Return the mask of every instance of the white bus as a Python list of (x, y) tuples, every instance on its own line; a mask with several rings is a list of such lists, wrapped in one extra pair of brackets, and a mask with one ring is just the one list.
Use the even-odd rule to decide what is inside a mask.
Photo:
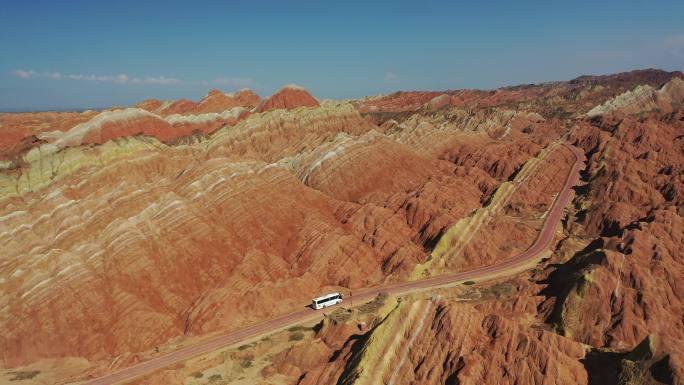
[(343, 295), (340, 293), (335, 292), (335, 293), (328, 294), (324, 296), (319, 297), (312, 300), (312, 308), (317, 310), (338, 304), (342, 302)]

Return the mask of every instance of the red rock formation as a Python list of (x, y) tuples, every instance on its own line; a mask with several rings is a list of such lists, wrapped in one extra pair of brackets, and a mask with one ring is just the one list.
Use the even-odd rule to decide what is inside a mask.
[(221, 113), (236, 107), (254, 108), (259, 104), (261, 100), (259, 96), (250, 89), (243, 89), (236, 92), (227, 94), (217, 89), (213, 89), (197, 103), (186, 99), (166, 102), (156, 99), (151, 99), (145, 100), (135, 105), (136, 108), (140, 108), (163, 116), (174, 115), (198, 115), (210, 113)]
[(518, 384), (536, 384), (550, 381), (554, 384), (570, 384), (587, 383), (587, 374), (579, 361), (584, 355), (583, 345), (549, 332), (523, 327), (498, 315), (482, 313), (467, 305), (422, 300), (404, 302), (374, 329), (355, 343), (351, 340), (327, 362), (305, 373), (299, 383), (307, 385), (337, 383), (358, 385), (382, 382), (392, 384), (441, 384), (448, 383), (471, 384), (491, 383)]
[(506, 87), (491, 91), (475, 90), (455, 90), (443, 92), (399, 92), (389, 95), (362, 99), (354, 102), (361, 113), (395, 113), (416, 111), (426, 106), (429, 111), (435, 105), (442, 107), (447, 105), (446, 97), (432, 101), (442, 95), (448, 95), (450, 99), (448, 104), (455, 106), (480, 107), (495, 106), (519, 106), (523, 109), (541, 113), (546, 117), (563, 113), (585, 112), (609, 99), (634, 88), (639, 85), (647, 85), (654, 88), (659, 88), (672, 78), (684, 79), (684, 74), (678, 71), (670, 72), (655, 70), (640, 70), (618, 74), (601, 76), (582, 76), (567, 82), (556, 82), (537, 85), (525, 85)]
[(610, 100), (594, 108), (586, 114), (590, 117), (594, 117), (610, 113), (614, 115), (618, 115), (633, 114), (655, 110), (659, 110), (663, 112), (668, 113), (681, 106), (684, 102), (684, 80), (675, 77), (666, 84), (659, 90), (647, 85), (641, 85)]
[(207, 95), (200, 100), (195, 111), (197, 113), (221, 112), (228, 109), (239, 106), (239, 104), (232, 95), (226, 94), (217, 89), (211, 89)]
[(67, 131), (77, 124), (87, 121), (98, 113), (95, 111), (86, 111), (84, 112), (51, 112), (29, 113), (6, 113), (0, 114), (0, 160), (8, 160), (24, 152), (28, 149), (32, 147), (30, 138), (39, 136), (44, 133), (54, 131)]
[(234, 111), (223, 115), (213, 114), (183, 117), (177, 115), (171, 116), (166, 119), (141, 109), (128, 109), (103, 112), (86, 122), (80, 124), (63, 133), (58, 131), (49, 135), (43, 135), (44, 139), (55, 145), (59, 149), (87, 144), (101, 144), (114, 139), (140, 135), (150, 136), (165, 142), (184, 136), (189, 135), (195, 131), (208, 133), (225, 124), (236, 123), (241, 116), (241, 111)]
[(528, 159), (541, 150), (542, 146), (526, 138), (522, 138), (521, 140), (493, 142), (481, 137), (473, 137), (461, 140), (444, 153), (441, 157), (454, 163), (460, 166), (472, 167), (476, 167), (485, 171), (494, 178), (501, 180), (505, 180), (511, 177)]
[(165, 104), (164, 101), (157, 99), (147, 99), (134, 105), (135, 108), (140, 108), (146, 110), (150, 112), (154, 112), (160, 109)]
[(241, 107), (237, 107), (220, 113), (209, 113), (197, 115), (184, 115), (174, 114), (164, 118), (139, 108), (106, 111), (96, 115), (89, 120), (74, 126), (65, 132), (57, 131), (40, 133), (36, 140), (21, 143), (10, 149), (7, 153), (17, 155), (48, 142), (60, 149), (88, 144), (101, 144), (114, 139), (141, 135), (153, 137), (163, 142), (167, 142), (196, 133), (209, 134), (221, 127), (227, 125), (233, 125), (249, 116), (249, 111)]
[[(648, 374), (665, 367), (675, 383), (682, 381), (682, 274), (683, 132), (682, 88), (676, 74), (647, 71), (633, 76), (619, 75), (488, 91), (467, 90), (429, 93), (405, 93), (347, 103), (318, 102), (302, 90), (286, 88), (262, 103), (255, 115), (241, 107), (198, 115), (198, 107), (218, 110), (230, 103), (255, 104), (258, 97), (245, 90), (229, 97), (216, 91), (199, 104), (185, 99), (174, 103), (144, 101), (139, 108), (92, 113), (2, 115), (2, 129), (7, 131), (5, 162), (0, 163), (0, 290), (0, 355), (4, 367), (30, 363), (43, 358), (80, 357), (91, 361), (93, 374), (138, 362), (141, 352), (183, 336), (197, 336), (233, 328), (297, 309), (319, 292), (407, 279), (416, 271), (451, 270), (490, 264), (525, 248), (533, 240), (571, 159), (565, 148), (554, 146), (564, 137), (584, 150), (589, 160), (583, 183), (559, 232), (551, 263), (517, 280), (511, 297), (470, 306), (445, 300), (405, 302), (376, 329), (337, 325), (338, 335), (323, 326), (315, 343), (296, 345), (275, 358), (272, 368), (306, 384), (352, 382), (355, 373), (394, 383), (535, 383), (596, 383), (595, 360), (620, 356), (619, 374), (646, 367)], [(623, 102), (634, 115), (607, 111), (589, 120), (585, 113), (643, 82), (657, 90), (656, 104)], [(434, 250), (463, 219), (472, 226), (460, 226), (441, 263)], [(182, 381), (170, 368), (161, 381)], [(645, 340), (649, 358), (641, 358)], [(178, 138), (201, 132), (190, 141)]]
[(237, 92), (236, 93), (226, 94), (217, 89), (213, 89), (199, 102), (194, 112), (194, 113), (198, 114), (214, 112), (221, 112), (236, 107), (248, 107), (252, 108), (259, 104), (261, 100), (259, 96), (249, 89), (244, 89)]
[(417, 109), (442, 94), (438, 92), (397, 92), (390, 95), (366, 98), (356, 102), (361, 113), (380, 111), (390, 111), (394, 112), (407, 111), (413, 111)]
[[(99, 359), (145, 348), (179, 334), (204, 332), (228, 326), (233, 327), (255, 319), (254, 311), (236, 312), (236, 308), (253, 309), (254, 302), (279, 304), (260, 308), (271, 314), (281, 312), (306, 299), (324, 284), (365, 285), (380, 278), (379, 261), (371, 249), (349, 234), (333, 215), (335, 202), (301, 185), (283, 168), (257, 164), (232, 163), (219, 159), (183, 172), (192, 160), (151, 153), (147, 158), (112, 165), (74, 190), (77, 180), (63, 186), (70, 191), (67, 196), (58, 194), (38, 206), (25, 207), (31, 214), (16, 217), (2, 227), (4, 243), (14, 250), (8, 260), (15, 276), (7, 283), (23, 292), (19, 299), (0, 303), (4, 308), (2, 345), (12, 349), (4, 353), (5, 365), (14, 365), (31, 357), (74, 355), (75, 351), (92, 359)], [(56, 250), (48, 265), (28, 271), (25, 263), (42, 258), (38, 249), (26, 254), (37, 242)], [(280, 234), (280, 239), (257, 245), (248, 241), (254, 233)], [(279, 219), (265, 223), (252, 220), (255, 213), (270, 216), (277, 211)], [(19, 222), (33, 223), (31, 231), (11, 232)], [(29, 307), (35, 316), (28, 318), (9, 316)], [(50, 221), (36, 221), (43, 213), (52, 213)], [(145, 235), (148, 229), (165, 229), (155, 236)], [(48, 315), (54, 308), (61, 309), (59, 318)], [(73, 220), (84, 216), (91, 219), (79, 224)], [(68, 333), (55, 333), (51, 330), (72, 330)], [(290, 296), (292, 290), (299, 292), (300, 296)], [(281, 301), (272, 296), (282, 292)], [(78, 294), (89, 292), (87, 299)], [(112, 318), (112, 311), (121, 315)]]
[(557, 146), (555, 141), (546, 148), (538, 157), (528, 160), (523, 168), (519, 170), (513, 180), (500, 186), (496, 193), (488, 199), (484, 208), (472, 214), (461, 222), (458, 233), (453, 235), (453, 239), (445, 238), (446, 243), (437, 245), (436, 250), (441, 250), (448, 245), (444, 255), (440, 251), (434, 252), (427, 270), (433, 273), (438, 273), (443, 269), (454, 271), (467, 270), (479, 266), (487, 266), (522, 252), (531, 246), (543, 224), (541, 220), (552, 203), (556, 193), (562, 188), (565, 180), (557, 175), (566, 175), (575, 161), (575, 155), (564, 146)]
[(141, 110), (127, 110), (106, 112), (102, 113), (91, 120), (71, 130), (62, 138), (58, 139), (58, 143), (64, 141), (65, 145), (75, 146), (83, 144), (100, 144), (116, 138), (126, 137), (140, 134), (155, 137), (163, 141), (176, 137), (177, 135), (172, 129), (171, 125), (163, 119), (155, 115), (149, 113), (145, 113)]
[(210, 134), (214, 132), (225, 125), (232, 126), (251, 115), (249, 111), (242, 107), (235, 107), (220, 113), (207, 113), (196, 115), (184, 115), (176, 114), (165, 117), (165, 120), (171, 124), (176, 134), (173, 139), (185, 136), (195, 133)]
[(252, 108), (258, 106), (262, 99), (253, 91), (249, 89), (242, 89), (234, 93), (234, 97), (237, 101), (239, 106), (247, 107)]
[(284, 374), (290, 377), (299, 378), (303, 373), (326, 363), (333, 352), (331, 348), (319, 338), (312, 343), (300, 343), (275, 356), (271, 368), (275, 373)]
[(389, 95), (363, 99), (356, 102), (358, 110), (363, 113), (388, 112), (405, 112), (416, 111), (422, 108), (429, 110), (439, 109), (449, 105), (454, 106), (492, 106), (531, 100), (539, 97), (547, 90), (543, 88), (505, 89), (494, 91), (470, 90), (459, 90), (440, 92), (422, 92), (418, 91), (404, 92), (399, 92)]
[[(5, 244), (11, 251), (6, 264), (9, 286), (20, 292), (18, 301), (2, 302), (2, 346), (13, 349), (3, 354), (7, 366), (41, 357), (56, 357), (78, 354), (97, 360), (147, 348), (184, 333), (202, 333), (240, 325), (266, 315), (252, 311), (254, 302), (275, 304), (261, 308), (273, 315), (290, 309), (327, 285), (361, 286), (382, 280), (383, 256), (335, 215), (342, 203), (300, 183), (287, 168), (274, 164), (219, 157), (221, 152), (235, 156), (230, 147), (254, 148), (251, 152), (259, 155), (261, 132), (272, 132), (268, 124), (288, 128), (287, 120), (307, 119), (309, 131), (295, 130), (291, 145), (285, 140), (271, 146), (260, 156), (278, 159), (300, 149), (303, 138), (314, 144), (333, 132), (363, 129), (365, 121), (349, 106), (337, 116), (335, 110), (313, 110), (322, 120), (284, 110), (260, 114), (211, 139), (208, 161), (196, 162), (207, 143), (193, 148), (147, 147), (139, 151), (135, 139), (119, 143), (120, 161), (86, 165), (98, 171), (81, 173), (74, 163), (68, 166), (76, 171), (55, 181), (39, 203), (26, 203), (19, 210), (11, 200), (3, 202), (1, 217), (9, 216), (0, 229)], [(108, 113), (53, 142), (77, 146), (80, 133), (87, 142), (112, 138), (111, 122), (127, 117), (122, 125), (130, 135), (140, 118), (142, 128), (166, 121), (146, 111), (135, 109)], [(33, 268), (26, 266), (43, 257), (42, 247), (55, 252), (46, 266)], [(280, 238), (254, 244), (254, 233), (275, 234)], [(18, 318), (10, 315), (20, 313), (29, 308), (36, 317)], [(278, 216), (267, 225), (254, 216)], [(49, 315), (54, 308), (62, 309), (58, 318)], [(59, 158), (39, 161), (61, 165)], [(164, 229), (159, 233), (146, 233), (152, 229)], [(282, 293), (281, 302), (272, 294)], [(74, 331), (55, 334), (52, 330)], [(88, 218), (79, 224), (75, 218)], [(294, 289), (300, 296), (289, 296)]]
[(632, 89), (638, 85), (647, 84), (657, 88), (664, 84), (674, 77), (684, 79), (684, 74), (680, 71), (667, 72), (662, 70), (652, 69), (643, 69), (607, 75), (585, 75), (569, 81), (570, 84), (578, 84), (599, 85), (604, 87), (617, 89), (625, 91)]
[[(684, 276), (684, 262), (681, 257), (684, 229), (682, 206), (684, 201), (680, 171), (684, 168), (681, 150), (684, 127), (681, 107), (673, 113), (652, 112), (641, 116), (613, 116), (609, 113), (576, 129), (573, 138), (590, 156), (586, 179), (586, 192), (578, 197), (571, 225), (573, 233), (592, 241), (585, 249), (577, 253), (552, 276), (548, 296), (554, 308), (549, 318), (558, 325), (562, 333), (581, 342), (622, 351), (630, 350), (649, 335), (668, 343), (659, 345), (653, 355), (677, 355), (684, 340), (684, 331), (679, 322), (684, 316), (684, 295), (678, 277)], [(681, 381), (681, 364), (674, 360), (671, 367)]]
[(437, 110), (444, 107), (452, 105), (452, 97), (446, 94), (442, 94), (432, 99), (424, 105), (424, 108), (431, 110)]
[(196, 111), (198, 107), (198, 104), (188, 99), (179, 99), (181, 100), (174, 101), (167, 105), (162, 106), (158, 111), (161, 115), (184, 114), (190, 114)]
[(256, 112), (262, 112), (273, 109), (291, 109), (299, 107), (314, 107), (319, 106), (319, 102), (303, 88), (296, 85), (287, 85), (264, 101), (257, 107)]
[(239, 123), (234, 129), (222, 131), (216, 134), (209, 144), (209, 151), (212, 156), (254, 158), (261, 159), (269, 163), (278, 161), (286, 157), (291, 157), (303, 152), (310, 151), (329, 141), (337, 135), (343, 133), (354, 135), (360, 135), (376, 127), (360, 117), (357, 111), (347, 103), (333, 103), (322, 107), (300, 110), (275, 109), (266, 114), (252, 114), (250, 118)]
[(478, 205), (483, 194), (495, 183), (483, 173), (468, 169), (455, 167), (451, 164), (428, 158), (375, 132), (371, 132), (357, 138), (341, 135), (331, 143), (320, 147), (295, 163), (299, 178), (304, 183), (336, 199), (351, 202), (337, 211), (343, 222), (352, 226), (354, 232), (374, 248), (383, 258), (385, 272), (400, 275), (407, 275), (416, 263), (423, 262), (427, 256), (420, 246), (428, 245), (435, 241), (448, 225)]

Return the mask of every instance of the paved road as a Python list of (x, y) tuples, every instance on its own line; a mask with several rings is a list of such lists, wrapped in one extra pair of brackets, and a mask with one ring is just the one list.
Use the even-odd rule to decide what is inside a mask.
[[(565, 208), (570, 198), (572, 189), (579, 177), (579, 171), (585, 156), (573, 147), (568, 146), (576, 156), (576, 161), (566, 178), (565, 185), (556, 198), (547, 216), (543, 228), (532, 246), (525, 251), (511, 258), (490, 266), (478, 268), (464, 272), (453, 273), (416, 281), (386, 285), (362, 290), (353, 295), (352, 299), (358, 303), (369, 300), (381, 293), (399, 294), (424, 289), (440, 287), (455, 282), (467, 280), (477, 280), (524, 266), (548, 248), (553, 239), (557, 225), (562, 217)], [(201, 354), (210, 352), (225, 346), (233, 345), (244, 340), (306, 321), (322, 318), (322, 312), (307, 308), (252, 325), (243, 329), (200, 342), (194, 345), (153, 358), (149, 360), (84, 383), (84, 385), (107, 385), (131, 379), (178, 362), (184, 361)]]

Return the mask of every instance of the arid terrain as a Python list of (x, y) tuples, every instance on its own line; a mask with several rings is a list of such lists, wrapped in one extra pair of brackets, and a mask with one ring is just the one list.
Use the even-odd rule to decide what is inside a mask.
[[(492, 266), (503, 266), (511, 257), (524, 254), (548, 227), (551, 241), (522, 268), (500, 269), (483, 279), (345, 303), (320, 313), (322, 318), (268, 332), (124, 381), (133, 384), (259, 384), (263, 385), (366, 384), (684, 384), (684, 74), (651, 69), (601, 76), (582, 76), (572, 80), (483, 90), (409, 91), (350, 100), (320, 100), (298, 85), (288, 85), (264, 99), (249, 89), (228, 93), (214, 89), (200, 100), (145, 100), (131, 107), (79, 112), (2, 113), (0, 122), (0, 384), (81, 384), (233, 331), (302, 310), (316, 295), (336, 291), (347, 294)], [(578, 163), (582, 169), (558, 220), (549, 222), (549, 215)]]

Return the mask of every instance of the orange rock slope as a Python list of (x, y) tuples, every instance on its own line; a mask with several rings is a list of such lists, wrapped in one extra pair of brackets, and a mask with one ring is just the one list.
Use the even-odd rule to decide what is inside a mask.
[(297, 85), (292, 84), (284, 87), (276, 93), (263, 101), (256, 107), (256, 112), (262, 112), (273, 109), (289, 109), (297, 107), (316, 107), (320, 103), (303, 88)]
[[(667, 83), (638, 86), (592, 107), (587, 118), (581, 115), (567, 123), (569, 140), (584, 149), (589, 160), (583, 183), (578, 189), (550, 263), (511, 286), (518, 291), (510, 297), (476, 303), (477, 312), (466, 305), (455, 305), (443, 300), (407, 300), (369, 332), (324, 322), (316, 341), (317, 352), (306, 352), (323, 358), (301, 361), (302, 346), (297, 345), (276, 360), (276, 373), (300, 378), (292, 383), (307, 384), (343, 383), (358, 384), (379, 382), (398, 384), (431, 383), (661, 383), (680, 384), (684, 379), (683, 346), (684, 293), (679, 277), (684, 276), (682, 213), (682, 182), (684, 122), (680, 89), (681, 81), (677, 76)], [(434, 250), (426, 270), (491, 264), (491, 257), (508, 255), (534, 238), (538, 211), (553, 197), (543, 192), (555, 190), (553, 176), (568, 164), (562, 151), (549, 146), (516, 172), (512, 181), (526, 180), (509, 194), (504, 183), (484, 208), (492, 207), (480, 222), (477, 212), (468, 221), (438, 265)], [(493, 176), (513, 174), (485, 164), (486, 157), (462, 154), (463, 147), (443, 154), (458, 164), (477, 164)], [(387, 127), (391, 130), (399, 129), (411, 119)], [(343, 335), (348, 339), (329, 341), (329, 335)], [(469, 144), (483, 154), (486, 147)], [(627, 80), (618, 75), (614, 81), (620, 84)], [(643, 96), (642, 89), (653, 90)], [(491, 290), (498, 293), (497, 284)]]
[[(158, 346), (187, 343), (189, 338), (232, 329), (299, 308), (323, 291), (352, 289), (491, 264), (530, 246), (573, 158), (563, 141), (582, 148), (590, 161), (546, 262), (515, 285), (517, 295), (486, 303), (458, 304), (451, 297), (405, 300), (371, 329), (354, 331), (349, 325), (334, 342), (324, 326), (314, 347), (280, 356), (273, 365), (294, 383), (363, 383), (379, 378), (391, 383), (538, 383), (554, 377), (554, 383), (599, 383), (597, 378), (622, 378), (645, 367), (654, 380), (682, 378), (682, 261), (682, 139), (684, 135), (680, 73), (639, 72), (490, 91), (451, 91), (444, 93), (409, 93), (349, 102), (318, 101), (303, 89), (289, 85), (262, 102), (247, 90), (230, 95), (214, 90), (200, 101), (145, 101), (135, 108), (58, 116), (53, 126), (49, 117), (3, 114), (13, 133), (0, 160), (0, 308), (0, 356), (4, 368), (69, 357), (82, 357), (91, 376), (130, 365)], [(610, 361), (613, 373), (594, 369)]]
[(187, 115), (194, 115), (210, 113), (219, 113), (237, 107), (244, 107), (250, 109), (254, 108), (260, 103), (261, 99), (255, 92), (249, 89), (243, 89), (233, 93), (225, 93), (217, 89), (211, 89), (198, 103), (187, 99), (183, 99), (172, 101), (163, 101), (155, 99), (151, 99), (140, 102), (135, 107), (141, 108), (154, 113), (164, 116), (176, 114)]
[[(491, 383), (514, 384), (575, 384), (587, 382), (587, 374), (580, 360), (584, 357), (584, 350), (581, 344), (547, 331), (527, 328), (496, 314), (484, 314), (469, 305), (455, 304), (436, 298), (403, 302), (371, 331), (357, 339), (355, 343), (348, 342), (334, 354), (332, 359), (308, 365), (311, 369), (301, 376), (300, 384), (327, 384), (331, 383), (352, 384), (474, 384)], [(329, 333), (344, 333), (344, 331), (322, 329), (319, 333), (322, 337)], [(331, 323), (324, 327), (334, 329), (335, 325)]]
[[(132, 109), (113, 109), (100, 112), (91, 110), (78, 112), (0, 113), (0, 161), (15, 160), (28, 150), (74, 129), (79, 125), (92, 127), (106, 121), (103, 140), (97, 140), (98, 144), (113, 138), (142, 134), (155, 137), (163, 141), (167, 141), (187, 136), (194, 133), (208, 134), (227, 124), (232, 125), (249, 114), (251, 109), (257, 106), (261, 100), (259, 96), (251, 90), (245, 89), (229, 94), (213, 89), (197, 103), (190, 100), (164, 101), (153, 99), (143, 101), (135, 105), (136, 112)], [(93, 143), (96, 138), (91, 136), (85, 143)], [(94, 135), (99, 135), (100, 130), (98, 126)], [(143, 112), (151, 112), (155, 117)]]
[[(570, 220), (571, 233), (589, 241), (588, 245), (577, 253), (550, 278), (551, 285), (548, 290), (549, 302), (553, 307), (549, 317), (562, 334), (591, 345), (622, 351), (629, 350), (649, 337), (656, 341), (651, 348), (652, 361), (663, 360), (671, 368), (674, 384), (683, 379), (683, 364), (684, 330), (680, 321), (684, 318), (684, 289), (680, 281), (684, 273), (684, 261), (681, 256), (684, 239), (682, 172), (684, 165), (681, 150), (684, 146), (684, 112), (681, 108), (684, 96), (669, 99), (672, 105), (655, 111), (649, 106), (645, 107), (652, 112), (624, 116), (624, 110), (606, 114), (582, 125), (575, 131), (572, 139), (590, 155), (583, 195), (578, 198)], [(678, 78), (664, 86), (660, 93), (682, 83)]]
[[(407, 276), (414, 265), (426, 258), (425, 246), (458, 217), (478, 206), (483, 194), (495, 183), (483, 172), (469, 171), (385, 139), (348, 104), (336, 103), (292, 111), (278, 109), (253, 115), (195, 145), (165, 145), (152, 138), (167, 133), (163, 118), (141, 110), (109, 112), (26, 153), (21, 165), (3, 175), (2, 234), (7, 253), (3, 258), (3, 290), (12, 295), (2, 296), (4, 365), (17, 365), (41, 358), (79, 355), (98, 363), (149, 348), (177, 336), (199, 334), (237, 326), (292, 309), (326, 286), (360, 287), (381, 282), (391, 273)], [(373, 185), (374, 176), (391, 175), (394, 163), (408, 166), (387, 185)], [(365, 182), (347, 180), (358, 171), (357, 161), (368, 161), (363, 168), (377, 168)], [(123, 131), (114, 131), (107, 117), (130, 113), (133, 119), (119, 125)], [(324, 181), (337, 179), (349, 185), (346, 191), (332, 189)], [(131, 136), (139, 125), (149, 137)], [(117, 360), (120, 366), (133, 357)], [(150, 120), (135, 126), (138, 119)]]

